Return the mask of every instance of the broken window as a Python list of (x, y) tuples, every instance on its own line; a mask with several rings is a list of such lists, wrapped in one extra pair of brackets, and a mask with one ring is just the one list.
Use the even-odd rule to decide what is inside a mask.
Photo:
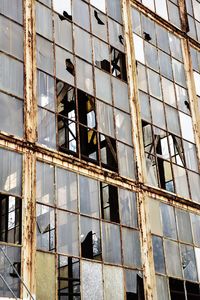
[(151, 10), (158, 14), (159, 16), (168, 21), (174, 25), (179, 28), (181, 28), (181, 21), (180, 17), (179, 6), (178, 1), (170, 0), (155, 0), (155, 2), (154, 4), (154, 0), (137, 0), (140, 2)]
[(101, 183), (101, 204), (102, 214), (102, 218), (108, 221), (119, 223), (119, 213), (118, 194), (118, 190), (116, 187), (109, 185), (105, 183)]
[(15, 244), (20, 244), (21, 242), (21, 223), (22, 225), (21, 218), (21, 199), (12, 196), (0, 195), (0, 240), (4, 242), (7, 242)]
[(65, 152), (66, 151), (77, 153), (78, 149), (77, 148), (77, 126), (75, 120), (76, 122), (76, 108), (75, 89), (71, 86), (67, 84), (60, 81), (57, 81), (57, 94), (58, 116), (58, 144), (60, 148), (60, 150)]
[(189, 26), (189, 30), (188, 35), (193, 38), (199, 42), (200, 40), (200, 18), (199, 14), (200, 8), (200, 4), (198, 0), (192, 0), (192, 1), (187, 0), (186, 2), (186, 6)]
[[(195, 149), (191, 146), (194, 141), (194, 135), (187, 89), (186, 88), (186, 79), (183, 61), (183, 56), (180, 39), (175, 35), (169, 32), (142, 14), (137, 15), (137, 27), (142, 25), (144, 32), (133, 28), (134, 34), (134, 38), (135, 56), (137, 61), (138, 83), (141, 112), (143, 132), (143, 139), (145, 150), (147, 180), (149, 184), (160, 187), (168, 191), (176, 193), (187, 198), (192, 197), (193, 200), (197, 201), (198, 186), (193, 184), (192, 178), (196, 178), (196, 183), (200, 180), (197, 167), (196, 170), (197, 174), (191, 173), (189, 169), (193, 168), (193, 173), (195, 170)], [(191, 162), (194, 166), (191, 166), (188, 157), (188, 151), (187, 146), (190, 142), (191, 152)], [(136, 10), (133, 10), (133, 16), (136, 16)], [(195, 192), (189, 192), (195, 189)]]
[(81, 253), (82, 257), (90, 259), (101, 260), (102, 258), (101, 241), (100, 224), (99, 220), (88, 218), (81, 216), (80, 220), (81, 234), (80, 233), (81, 239)]
[(37, 217), (36, 223), (37, 231), (37, 248), (43, 250), (50, 251), (54, 251), (55, 249), (55, 211), (54, 209), (47, 206), (37, 204), (37, 213), (36, 211)]
[(13, 297), (18, 298), (20, 298), (20, 280), (17, 274), (21, 275), (21, 250), (19, 247), (7, 246), (3, 245), (0, 245), (0, 278), (1, 276), (0, 283), (0, 297), (13, 298)]
[(69, 299), (73, 300), (74, 299), (81, 299), (80, 296), (80, 260), (76, 258), (63, 256), (59, 255), (58, 258), (58, 299), (60, 300)]
[(143, 276), (141, 272), (139, 270), (139, 272), (127, 269), (125, 272), (126, 282), (126, 300), (144, 300), (144, 291)]
[(112, 75), (125, 81), (127, 81), (126, 66), (125, 58), (125, 54), (124, 54), (116, 49), (112, 47), (111, 48), (111, 69)]

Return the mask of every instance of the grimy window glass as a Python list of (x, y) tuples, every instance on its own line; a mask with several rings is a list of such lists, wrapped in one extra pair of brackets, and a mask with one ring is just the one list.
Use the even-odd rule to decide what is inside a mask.
[(14, 136), (22, 138), (24, 135), (24, 120), (23, 115), (24, 105), (23, 101), (24, 97), (24, 67), (23, 63), (24, 59), (23, 24), (23, 1), (21, 0), (8, 1), (2, 0), (0, 4), (0, 25), (1, 29), (0, 36), (0, 67), (1, 71), (0, 90), (0, 103), (1, 107), (0, 116), (0, 130)]
[[(78, 272), (78, 269), (73, 271), (73, 266), (78, 268), (79, 262), (85, 264), (84, 259), (89, 260), (92, 268), (96, 270), (95, 265), (99, 262), (99, 271), (103, 279), (105, 263), (113, 265), (119, 265), (133, 272), (137, 269), (140, 274), (136, 279), (134, 273), (126, 280), (133, 280), (134, 284), (142, 289), (143, 285), (142, 274), (142, 266), (140, 238), (140, 227), (138, 223), (138, 216), (137, 193), (91, 178), (39, 161), (36, 162), (36, 193), (37, 197), (36, 214), (37, 244), (37, 249), (52, 255), (59, 254), (58, 263), (62, 267), (58, 267), (58, 293), (59, 297), (72, 293), (78, 297), (80, 296), (80, 281), (83, 288), (83, 294), (92, 293), (84, 281), (91, 276), (88, 268), (81, 271), (80, 278), (75, 276), (74, 272)], [(130, 282), (128, 287), (124, 286), (124, 290), (128, 289), (127, 292), (138, 294), (137, 288), (130, 288)], [(69, 267), (70, 274), (66, 273)], [(99, 284), (101, 287), (101, 280)]]
[[(197, 231), (199, 224), (199, 215), (195, 214), (191, 214), (185, 210), (176, 208), (170, 205), (151, 199), (149, 199), (151, 208), (154, 202), (157, 205), (158, 209), (153, 211), (150, 210), (151, 218), (151, 228), (154, 262), (154, 266), (156, 274), (157, 290), (158, 295), (162, 291), (167, 300), (168, 298), (168, 286), (172, 299), (176, 299), (176, 295), (180, 294), (184, 297), (188, 296), (189, 300), (192, 292), (194, 297), (199, 296), (199, 284), (200, 280), (199, 273), (199, 235)], [(153, 220), (160, 218), (162, 231), (161, 233), (156, 232), (153, 222)]]
[[(22, 208), (23, 204), (22, 195), (22, 155), (20, 154), (6, 149), (0, 148), (0, 167), (1, 171), (0, 190), (0, 249), (1, 247), (0, 256), (0, 273), (7, 283), (9, 281), (9, 288), (1, 279), (0, 286), (0, 297), (14, 297), (10, 290), (10, 288), (19, 299), (20, 297), (20, 281), (15, 271), (15, 268), (20, 275), (21, 273), (21, 247), (23, 243), (22, 232)], [(7, 255), (11, 262), (11, 266), (6, 256)]]
[[(37, 36), (36, 40), (38, 77), (37, 78), (38, 120), (38, 142), (43, 145), (94, 163), (130, 178), (135, 179), (134, 159), (127, 78), (125, 41), (121, 13), (121, 1), (105, 1), (101, 3), (97, 1), (86, 2), (81, 0), (73, 1), (69, 0), (62, 4), (57, 1), (52, 1), (52, 6), (45, 2), (36, 1), (36, 28)], [(119, 159), (122, 147), (126, 148), (130, 155), (130, 171), (129, 167), (129, 155), (126, 163), (119, 167)], [(45, 27), (40, 23), (45, 19)]]
[[(196, 149), (188, 91), (186, 80), (186, 76), (181, 43), (181, 39), (143, 14), (139, 13), (135, 8), (132, 8), (133, 35), (136, 61), (137, 65), (137, 72), (140, 106), (142, 121), (143, 138), (146, 161), (146, 167), (147, 183), (154, 186), (161, 188), (197, 202), (199, 202), (199, 197), (197, 194), (200, 177), (198, 167), (198, 162), (196, 153)], [(195, 183), (191, 178), (196, 178)], [(198, 54), (194, 52), (193, 56)]]

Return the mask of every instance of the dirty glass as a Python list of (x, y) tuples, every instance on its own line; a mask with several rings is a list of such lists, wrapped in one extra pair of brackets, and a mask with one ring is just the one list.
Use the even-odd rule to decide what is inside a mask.
[(82, 261), (81, 265), (82, 285), (82, 298), (83, 300), (94, 299), (103, 299), (103, 282), (102, 265), (85, 261)]
[(46, 110), (39, 107), (38, 108), (38, 142), (48, 147), (52, 148), (56, 148), (56, 124), (55, 115), (52, 113)]
[(130, 178), (135, 179), (135, 168), (134, 155), (133, 148), (121, 143), (117, 143), (118, 147), (118, 157), (120, 157), (119, 164), (119, 172), (121, 176), (129, 177)]
[(57, 214), (57, 246), (58, 252), (77, 256), (79, 255), (79, 251), (78, 224), (78, 216), (74, 214), (62, 211), (58, 211)]
[(181, 251), (182, 265), (183, 269), (184, 277), (186, 280), (197, 281), (197, 273), (195, 257), (194, 248), (188, 245), (181, 244)]
[(39, 249), (47, 251), (54, 251), (55, 249), (55, 213), (54, 209), (44, 205), (41, 205), (37, 204), (36, 213), (37, 243), (37, 249)]
[(102, 225), (102, 237), (103, 255), (103, 259), (105, 262), (109, 262), (115, 264), (121, 264), (122, 261), (121, 256), (121, 250), (120, 231), (120, 227), (117, 225), (112, 224), (103, 222)]
[(80, 190), (81, 191), (80, 196), (80, 212), (94, 217), (100, 217), (100, 211), (99, 204), (100, 206), (99, 199), (99, 182), (95, 180), (83, 176), (79, 176), (79, 180)]
[(56, 168), (56, 180), (57, 200), (57, 204), (59, 208), (75, 211), (77, 211), (78, 207), (78, 186), (77, 175), (74, 173), (60, 168)]
[(124, 282), (123, 269), (121, 268), (110, 266), (104, 266), (103, 270), (104, 286), (104, 300), (108, 300), (112, 299), (119, 300), (124, 299)]
[(137, 207), (136, 194), (133, 192), (123, 189), (119, 189), (119, 205), (120, 209), (121, 223), (124, 225), (137, 228), (138, 227), (137, 212)]
[(140, 241), (139, 232), (137, 231), (126, 228), (122, 228), (122, 239), (123, 257), (124, 263), (126, 266), (140, 268), (141, 266), (140, 246)]
[(182, 277), (181, 263), (180, 261), (179, 248), (178, 243), (168, 240), (164, 240), (164, 247), (165, 251), (166, 265), (167, 273), (169, 276)]
[(90, 259), (101, 260), (102, 258), (101, 239), (100, 224), (99, 220), (88, 218), (81, 216), (80, 219), (80, 235), (81, 249), (81, 253), (82, 257)]
[(154, 263), (155, 271), (159, 273), (164, 273), (165, 275), (165, 265), (164, 256), (163, 243), (162, 238), (156, 236), (152, 236), (153, 249)]
[(0, 148), (0, 168), (2, 172), (0, 179), (0, 189), (1, 191), (16, 195), (21, 196), (22, 190), (22, 156), (21, 154)]
[(193, 242), (192, 235), (190, 219), (189, 214), (188, 212), (182, 210), (176, 209), (177, 221), (178, 232), (179, 240), (184, 242), (191, 243)]
[(36, 164), (36, 199), (38, 202), (42, 202), (44, 204), (53, 204), (55, 203), (54, 196), (54, 167), (51, 165), (47, 164), (37, 161)]

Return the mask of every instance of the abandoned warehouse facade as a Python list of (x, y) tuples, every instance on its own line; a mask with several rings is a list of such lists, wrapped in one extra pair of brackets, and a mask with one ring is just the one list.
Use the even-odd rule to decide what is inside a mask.
[(0, 0), (0, 164), (1, 168), (0, 185), (0, 299), (75, 300), (81, 299), (90, 300), (132, 300), (191, 300), (200, 299), (200, 175), (199, 171), (200, 145), (200, 0), (22, 0)]

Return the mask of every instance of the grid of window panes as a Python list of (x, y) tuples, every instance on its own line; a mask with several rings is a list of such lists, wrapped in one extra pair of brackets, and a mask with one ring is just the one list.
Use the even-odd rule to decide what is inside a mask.
[[(79, 269), (80, 258), (92, 260), (88, 263), (81, 260), (85, 270), (83, 272), (81, 281), (83, 284), (85, 292), (89, 293), (91, 287), (86, 278), (93, 276), (91, 272), (92, 266), (96, 266), (96, 272), (101, 273), (102, 268), (106, 268), (109, 273), (109, 268), (97, 263), (109, 264), (121, 266), (127, 269), (125, 273), (129, 274), (127, 278), (135, 278), (137, 284), (141, 285), (142, 280), (141, 263), (140, 240), (137, 213), (137, 198), (136, 193), (107, 184), (69, 171), (64, 169), (38, 161), (36, 173), (37, 198), (37, 249), (49, 252), (58, 253), (58, 270), (59, 284), (58, 293), (60, 297), (71, 292), (65, 289), (60, 288), (71, 282), (67, 276), (67, 270), (73, 273), (73, 268)], [(80, 278), (72, 282), (75, 285), (73, 294), (80, 293)], [(137, 289), (134, 290), (135, 284), (129, 284), (130, 292), (137, 294)], [(122, 268), (115, 268), (118, 273), (123, 272)], [(96, 277), (96, 279), (101, 280), (102, 274)], [(106, 283), (113, 285), (110, 281)]]
[(190, 36), (196, 40), (200, 42), (200, 1), (198, 0), (186, 0), (186, 5), (188, 17), (189, 29), (189, 36)]
[(38, 99), (38, 142), (44, 145), (77, 156), (82, 159), (91, 161), (121, 174), (120, 175), (135, 178), (131, 123), (126, 70), (125, 45), (122, 22), (120, 1), (99, 1), (91, 0), (90, 4), (81, 0), (67, 1), (63, 2), (54, 0), (52, 8), (49, 2), (45, 1), (46, 5), (36, 2), (37, 53), (38, 81), (37, 83)]
[[(186, 293), (187, 295), (187, 299), (198, 299), (200, 295), (200, 284), (199, 286), (200, 278), (200, 237), (199, 232), (200, 220), (200, 216), (189, 212), (149, 198), (149, 205), (151, 229), (155, 271), (157, 275), (157, 291), (158, 295), (162, 294), (163, 298), (162, 299), (175, 299), (179, 295), (180, 299), (186, 299)], [(170, 293), (171, 298), (169, 296)]]
[(137, 0), (154, 12), (164, 19), (168, 21), (174, 25), (179, 28), (181, 28), (181, 22), (179, 9), (179, 5), (178, 0)]
[(198, 163), (188, 95), (181, 44), (181, 40), (176, 36), (167, 30), (134, 9), (132, 9), (133, 35), (135, 51), (135, 56), (137, 64), (138, 89), (141, 111), (144, 144), (146, 160), (147, 179), (149, 184), (160, 187), (166, 190), (194, 200), (199, 203), (200, 187), (200, 179), (198, 171)]
[(198, 107), (200, 112), (200, 51), (195, 48), (191, 46), (190, 49), (191, 58), (192, 62), (193, 73), (195, 85), (197, 97), (198, 99)]
[[(10, 265), (10, 261), (20, 275), (21, 263), (20, 259), (21, 253), (21, 249), (20, 245), (22, 244), (21, 236), (22, 226), (22, 200), (22, 155), (2, 148), (0, 148), (0, 167), (1, 171), (0, 186), (0, 273), (1, 277), (0, 282), (0, 297), (13, 297), (14, 294), (18, 299), (20, 296), (20, 281), (15, 272), (14, 268)], [(11, 289), (13, 293), (9, 290)]]
[(23, 17), (22, 0), (1, 0), (0, 5), (0, 29), (1, 27), (0, 36), (0, 78), (1, 76), (0, 85), (0, 104), (1, 108), (0, 113), (0, 130), (7, 133), (20, 137), (23, 137), (23, 101), (24, 93), (23, 89), (24, 85), (23, 66)]

